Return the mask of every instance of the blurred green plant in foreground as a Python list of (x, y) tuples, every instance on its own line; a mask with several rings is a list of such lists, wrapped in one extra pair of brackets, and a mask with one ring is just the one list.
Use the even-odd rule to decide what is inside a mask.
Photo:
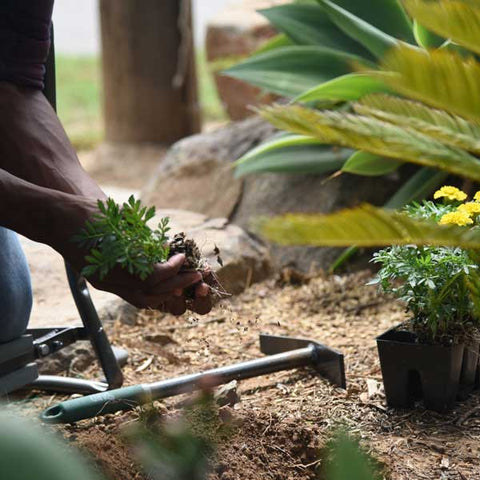
[[(215, 452), (221, 444), (234, 441), (235, 425), (228, 419), (223, 418), (211, 395), (203, 395), (184, 409), (182, 415), (164, 420), (153, 406), (142, 410), (138, 421), (128, 427), (124, 435), (133, 448), (136, 458), (150, 480), (207, 480), (215, 461)], [(4, 411), (0, 416), (0, 478), (7, 480), (106, 480), (91, 463), (87, 462), (78, 450), (60, 439), (50, 431), (50, 427), (39, 426)], [(357, 441), (343, 431), (333, 434), (324, 450), (318, 454), (322, 457), (322, 480), (380, 480), (378, 463), (359, 446)]]
[(0, 415), (0, 479), (5, 480), (102, 480), (91, 465), (82, 458), (78, 451), (37, 425), (30, 421), (18, 418), (13, 412), (7, 413), (7, 408), (2, 406), (3, 411)]
[(325, 464), (321, 478), (325, 478), (325, 480), (382, 480), (380, 464), (360, 446), (358, 441), (348, 434), (346, 430), (341, 429), (332, 435), (331, 439), (324, 450)]

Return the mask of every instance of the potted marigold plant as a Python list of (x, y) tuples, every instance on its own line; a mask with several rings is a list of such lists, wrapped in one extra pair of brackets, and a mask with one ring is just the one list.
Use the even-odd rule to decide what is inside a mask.
[[(382, 265), (374, 282), (385, 292), (391, 294), (405, 303), (407, 310), (411, 315), (409, 320), (379, 336), (377, 342), (387, 402), (392, 407), (411, 407), (416, 400), (423, 398), (426, 408), (442, 412), (450, 410), (458, 396), (474, 389), (478, 363), (480, 314), (477, 299), (471, 290), (480, 271), (476, 260), (478, 256), (474, 251), (453, 247), (403, 245), (389, 247), (374, 254), (372, 262)], [(422, 220), (433, 220), (443, 225), (453, 224), (468, 228), (480, 228), (480, 191), (475, 195), (473, 201), (467, 201), (467, 195), (455, 187), (444, 186), (434, 194), (434, 200), (411, 204), (405, 209), (409, 217)]]

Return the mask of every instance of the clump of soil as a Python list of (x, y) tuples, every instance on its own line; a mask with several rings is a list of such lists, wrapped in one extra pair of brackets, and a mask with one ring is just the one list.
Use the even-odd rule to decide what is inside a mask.
[(184, 254), (186, 258), (182, 270), (193, 270), (204, 271), (208, 266), (206, 259), (202, 257), (201, 251), (193, 239), (188, 239), (185, 233), (181, 232), (174, 235), (173, 239), (169, 243), (170, 250), (169, 257), (179, 254)]
[[(173, 238), (169, 243), (170, 250), (169, 257), (178, 254), (184, 254), (186, 259), (182, 267), (182, 271), (201, 271), (204, 275), (204, 279), (209, 285), (214, 298), (221, 299), (229, 296), (228, 292), (226, 292), (220, 284), (217, 277), (206, 260), (202, 255), (198, 246), (194, 240), (188, 238), (184, 232), (174, 234)], [(195, 299), (195, 285), (186, 290), (185, 294), (188, 299)], [(220, 250), (215, 246), (215, 253), (220, 260)]]

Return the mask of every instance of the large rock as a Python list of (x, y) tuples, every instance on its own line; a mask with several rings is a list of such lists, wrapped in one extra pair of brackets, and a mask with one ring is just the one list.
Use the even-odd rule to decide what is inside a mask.
[[(242, 198), (229, 221), (249, 230), (255, 217), (262, 216), (269, 217), (291, 212), (306, 213), (327, 213), (366, 202), (376, 204), (381, 204), (390, 197), (399, 185), (399, 176), (395, 174), (384, 177), (363, 177), (345, 174), (328, 179), (328, 175), (298, 175), (276, 174), (249, 175), (244, 181)], [(292, 267), (306, 273), (320, 269), (327, 269), (342, 250), (335, 248), (287, 247), (271, 244), (270, 249), (273, 260), (277, 267)]]
[(172, 208), (195, 211), (211, 217), (230, 217), (241, 197), (242, 181), (234, 178), (232, 162), (273, 134), (273, 128), (258, 118), (253, 118), (223, 128), (211, 133), (195, 135), (176, 143), (161, 162), (151, 179), (142, 192), (142, 198), (146, 203), (155, 205), (159, 208)]
[[(257, 118), (232, 124), (217, 131), (188, 138), (175, 145), (157, 171), (156, 175), (143, 195), (144, 200), (159, 207), (178, 207), (188, 209), (211, 217), (220, 215), (247, 231), (251, 231), (252, 220), (259, 216), (272, 216), (289, 212), (327, 213), (364, 202), (381, 204), (393, 194), (400, 184), (401, 178), (397, 173), (381, 177), (363, 177), (345, 174), (331, 178), (327, 175), (302, 175), (264, 174), (248, 176), (241, 180), (233, 178), (232, 162), (273, 133), (272, 127)], [(271, 253), (276, 267), (290, 266), (305, 272), (315, 269), (327, 268), (338, 253), (338, 249), (327, 248), (283, 247), (271, 245)]]
[[(207, 61), (213, 62), (212, 67), (216, 64), (224, 65), (251, 54), (276, 33), (265, 18), (255, 10), (289, 2), (285, 0), (245, 0), (234, 5), (230, 5), (210, 21), (207, 29), (206, 42)], [(263, 93), (260, 89), (239, 80), (224, 76), (220, 72), (216, 72), (214, 76), (218, 92), (224, 106), (231, 120), (240, 120), (252, 115), (252, 110), (248, 107), (272, 102), (276, 97)]]

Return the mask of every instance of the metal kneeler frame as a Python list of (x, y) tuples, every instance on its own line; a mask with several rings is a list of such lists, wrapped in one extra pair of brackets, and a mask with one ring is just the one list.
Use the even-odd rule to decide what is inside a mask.
[[(66, 263), (66, 273), (70, 289), (84, 327), (68, 327), (38, 328), (28, 329), (25, 335), (18, 339), (8, 343), (0, 345), (0, 397), (25, 387), (55, 392), (76, 393), (86, 394), (103, 392), (110, 389), (119, 388), (123, 383), (123, 375), (119, 364), (126, 362), (126, 351), (118, 351), (116, 355), (108, 339), (91, 298), (86, 281)], [(58, 376), (39, 375), (36, 361), (80, 340), (90, 340), (104, 374), (105, 381), (97, 381)], [(56, 108), (55, 54), (52, 28), (52, 41), (46, 67), (45, 86), (44, 93), (54, 109)]]

